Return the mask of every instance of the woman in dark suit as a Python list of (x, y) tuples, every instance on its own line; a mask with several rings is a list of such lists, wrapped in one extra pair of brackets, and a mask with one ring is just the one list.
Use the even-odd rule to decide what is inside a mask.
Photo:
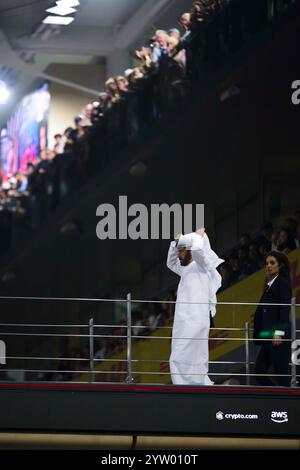
[[(291, 348), (290, 341), (283, 341), (291, 338), (291, 328), (289, 316), (290, 312), (290, 306), (282, 305), (261, 305), (264, 304), (291, 304), (292, 291), (291, 287), (290, 276), (289, 262), (286, 256), (282, 253), (276, 251), (272, 251), (267, 255), (265, 264), (268, 281), (266, 289), (261, 298), (254, 317), (254, 342), (261, 347), (255, 365), (255, 374), (267, 374), (270, 367), (273, 366), (276, 375), (286, 375), (290, 374), (289, 366), (291, 355)], [(275, 386), (271, 378), (260, 375), (255, 377), (260, 385), (267, 386)], [(276, 377), (277, 381), (280, 386), (290, 386), (291, 377), (285, 377)], [(262, 339), (270, 339), (270, 341), (259, 341)]]

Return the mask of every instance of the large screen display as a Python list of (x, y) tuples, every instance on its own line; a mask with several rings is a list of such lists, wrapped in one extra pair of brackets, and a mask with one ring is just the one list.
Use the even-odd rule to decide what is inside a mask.
[(48, 115), (50, 103), (50, 95), (48, 85), (44, 84), (43, 86), (32, 93), (25, 96), (21, 101), (14, 113), (7, 122), (6, 126), (1, 131), (1, 153), (0, 170), (3, 182), (17, 171), (25, 172), (27, 168), (28, 163), (34, 163), (37, 159), (41, 150), (45, 149), (47, 145), (47, 133)]

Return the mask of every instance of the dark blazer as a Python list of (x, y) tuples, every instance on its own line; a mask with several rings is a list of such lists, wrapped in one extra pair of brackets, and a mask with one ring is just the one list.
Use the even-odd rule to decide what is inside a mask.
[[(258, 305), (254, 317), (254, 333), (253, 338), (258, 339), (261, 332), (265, 330), (275, 331), (276, 330), (280, 330), (285, 332), (284, 340), (291, 337), (291, 328), (289, 315), (290, 315), (290, 306), (268, 306)], [(260, 303), (290, 304), (291, 302), (292, 294), (291, 283), (289, 278), (278, 276), (268, 290), (264, 292), (260, 300)], [(254, 341), (255, 343), (261, 345), (267, 344), (266, 342), (258, 341)]]

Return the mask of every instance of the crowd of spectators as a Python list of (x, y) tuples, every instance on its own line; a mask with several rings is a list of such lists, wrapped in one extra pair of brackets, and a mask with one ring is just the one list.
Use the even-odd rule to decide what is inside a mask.
[(300, 246), (300, 211), (296, 211), (295, 216), (287, 218), (277, 227), (273, 227), (272, 223), (267, 221), (261, 226), (259, 234), (253, 238), (247, 233), (243, 233), (240, 238), (239, 243), (225, 258), (225, 263), (222, 264), (219, 269), (222, 279), (222, 286), (220, 292), (233, 285), (237, 282), (242, 280), (264, 267), (264, 262), (266, 254), (272, 250), (280, 251), (287, 255), (292, 251)]
[(55, 136), (55, 146), (51, 149), (42, 151), (35, 164), (29, 163), (26, 173), (17, 172), (2, 184), (0, 191), (0, 251), (5, 252), (11, 245), (12, 237), (12, 227), (20, 226), (30, 229), (38, 227), (60, 203), (61, 199), (85, 182), (89, 176), (93, 175), (111, 160), (114, 155), (143, 133), (144, 129), (152, 125), (174, 109), (180, 109), (190, 93), (198, 89), (201, 81), (206, 79), (211, 70), (225, 58), (238, 49), (254, 34), (288, 8), (295, 0), (202, 0), (193, 2), (190, 11), (183, 12), (178, 21), (178, 26), (168, 30), (158, 29), (146, 44), (135, 52), (135, 66), (116, 77), (110, 77), (105, 84), (105, 90), (100, 93), (97, 101), (86, 105), (79, 115), (75, 117), (73, 126)]

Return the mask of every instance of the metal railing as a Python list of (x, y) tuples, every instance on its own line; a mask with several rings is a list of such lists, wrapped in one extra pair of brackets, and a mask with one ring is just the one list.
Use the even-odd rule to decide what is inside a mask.
[[(152, 329), (148, 326), (137, 324), (133, 321), (134, 311), (132, 307), (149, 303), (154, 304), (170, 304), (175, 305), (177, 301), (159, 301), (133, 300), (128, 293), (126, 300), (97, 299), (49, 298), (21, 297), (17, 298), (5, 297), (8, 301), (48, 301), (55, 302), (59, 301), (100, 302), (122, 302), (126, 308), (126, 321), (116, 324), (97, 324), (94, 317), (90, 317), (86, 323), (66, 324), (0, 323), (0, 341), (7, 346), (5, 355), (0, 352), (0, 380), (5, 380), (3, 374), (9, 375), (23, 372), (24, 380), (69, 382), (74, 381), (94, 383), (121, 382), (130, 384), (136, 380), (139, 375), (152, 378), (159, 379), (161, 383), (167, 383), (170, 375), (168, 368), (169, 357), (150, 358), (137, 357), (133, 350), (134, 345), (142, 340), (155, 341), (185, 340), (217, 342), (237, 344), (238, 348), (233, 347), (236, 357), (228, 357), (228, 352), (222, 355), (221, 360), (209, 360), (209, 367), (229, 367), (234, 366), (234, 371), (209, 370), (208, 375), (218, 378), (238, 378), (244, 381), (241, 385), (251, 385), (251, 378), (260, 376), (276, 378), (281, 377), (290, 377), (292, 387), (297, 385), (297, 371), (296, 364), (291, 362), (291, 374), (258, 374), (252, 372), (253, 362), (252, 357), (253, 331), (248, 318), (242, 327), (225, 327), (211, 328), (211, 332), (217, 336), (188, 338), (183, 337), (177, 338), (171, 335), (172, 325), (162, 325)], [(18, 340), (18, 346), (22, 338), (25, 346), (30, 338), (29, 348), (34, 349), (37, 339), (43, 340), (40, 344), (40, 350), (45, 345), (45, 341), (57, 340), (62, 341), (69, 339), (86, 342), (85, 355), (67, 354), (58, 355), (10, 354), (10, 350), (16, 350), (15, 345), (12, 340)], [(98, 357), (95, 351), (95, 341), (98, 339), (117, 343), (118, 354), (116, 358), (112, 353)], [(283, 338), (282, 342), (295, 342), (300, 331), (296, 326), (296, 308), (300, 306), (293, 299), (291, 304), (259, 304), (263, 305), (283, 305), (291, 307), (291, 338)], [(219, 309), (223, 306), (241, 307), (248, 306), (257, 306), (259, 303), (221, 302), (217, 304)], [(115, 370), (99, 369), (99, 364), (106, 365), (119, 365)], [(273, 341), (271, 339), (259, 339), (260, 343)], [(160, 366), (161, 371), (153, 370), (153, 366)], [(180, 302), (184, 304), (201, 304), (194, 302)], [(22, 367), (12, 367), (21, 361)], [(39, 367), (40, 362), (46, 366)], [(200, 305), (210, 305), (204, 302)], [(146, 336), (143, 332), (151, 333)], [(111, 380), (104, 380), (107, 376)], [(142, 367), (137, 369), (138, 364)], [(101, 333), (103, 329), (107, 331)], [(117, 334), (113, 330), (118, 330)]]

